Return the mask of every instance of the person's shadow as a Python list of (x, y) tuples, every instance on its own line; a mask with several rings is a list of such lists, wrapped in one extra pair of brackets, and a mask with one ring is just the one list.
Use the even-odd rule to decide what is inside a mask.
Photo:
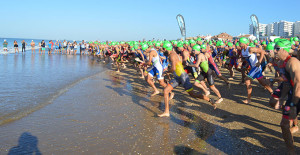
[(10, 149), (8, 153), (8, 155), (19, 155), (24, 154), (29, 155), (33, 154), (37, 155), (41, 155), (41, 153), (38, 148), (37, 146), (38, 144), (38, 140), (36, 136), (30, 135), (32, 134), (28, 132), (24, 132), (20, 137), (18, 142), (18, 146), (16, 146)]

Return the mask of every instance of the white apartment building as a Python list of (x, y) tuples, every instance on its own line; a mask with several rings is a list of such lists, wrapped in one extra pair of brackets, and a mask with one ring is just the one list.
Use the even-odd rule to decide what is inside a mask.
[[(265, 36), (266, 34), (266, 30), (267, 24), (259, 24), (259, 36)], [(255, 36), (256, 36), (256, 32), (254, 32), (254, 28), (252, 24), (250, 24), (249, 29), (249, 34), (251, 34)]]
[(267, 24), (266, 31), (266, 36), (270, 36), (274, 35), (274, 23), (270, 23), (272, 24)]
[[(287, 38), (295, 36), (300, 36), (300, 21), (292, 22), (281, 20), (281, 21), (268, 24), (259, 24), (259, 36), (279, 36)], [(250, 24), (249, 29), (249, 34), (253, 34), (254, 36), (257, 34), (254, 34), (253, 29), (254, 29), (252, 25), (253, 24)]]
[(300, 21), (296, 21), (294, 24), (293, 31), (293, 36), (300, 36)]
[(289, 38), (287, 37), (292, 37), (293, 33), (293, 25), (294, 23), (293, 22), (283, 21), (283, 20), (278, 23), (279, 33), (278, 35), (282, 37)]
[(259, 24), (259, 36), (266, 36), (266, 30), (267, 24)]

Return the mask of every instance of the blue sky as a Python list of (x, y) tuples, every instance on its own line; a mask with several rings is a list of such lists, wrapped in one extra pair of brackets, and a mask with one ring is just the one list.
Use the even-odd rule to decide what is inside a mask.
[(98, 0), (75, 0), (71, 1), (67, 0), (53, 0), (49, 1), (25, 0), (6, 0), (1, 2), (0, 12), (1, 16), (0, 33), (0, 37), (15, 38), (55, 39), (86, 40), (109, 40), (122, 41), (147, 39), (175, 39), (180, 38), (180, 33), (176, 19), (177, 14), (183, 15), (185, 20), (187, 36), (193, 36), (210, 34), (215, 35), (221, 32), (226, 32), (234, 36), (243, 33), (249, 33), (250, 14), (256, 14), (260, 23), (269, 23), (281, 20), (285, 20), (294, 22), (300, 20), (300, 13), (299, 8), (300, 4), (299, 0), (287, 1), (271, 0), (273, 1), (256, 0), (247, 1), (243, 0), (210, 0), (206, 1), (202, 0), (160, 0), (138, 1), (129, 0), (125, 1), (117, 0), (108, 0), (104, 1)]

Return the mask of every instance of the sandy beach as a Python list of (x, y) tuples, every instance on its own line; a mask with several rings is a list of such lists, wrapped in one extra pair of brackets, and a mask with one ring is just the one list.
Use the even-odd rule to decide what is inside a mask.
[[(246, 90), (244, 85), (239, 85), (238, 79), (233, 81), (229, 92), (224, 83), (216, 78), (216, 85), (225, 99), (215, 111), (209, 103), (191, 98), (181, 87), (174, 89), (175, 96), (171, 103), (171, 118), (158, 118), (157, 114), (162, 113), (164, 107), (163, 100), (162, 88), (158, 87), (161, 94), (150, 98), (151, 90), (144, 80), (137, 78), (136, 70), (131, 67), (117, 74), (109, 68), (78, 83), (45, 107), (19, 120), (0, 126), (0, 154), (17, 153), (68, 154), (201, 154), (284, 154), (286, 149), (279, 124), (282, 116), (281, 111), (272, 109), (268, 105), (268, 93), (254, 81), (252, 104), (246, 105), (240, 101), (245, 98)], [(294, 137), (296, 149), (300, 151), (299, 131)], [(222, 69), (222, 73), (229, 74)], [(211, 95), (216, 98), (215, 94)]]

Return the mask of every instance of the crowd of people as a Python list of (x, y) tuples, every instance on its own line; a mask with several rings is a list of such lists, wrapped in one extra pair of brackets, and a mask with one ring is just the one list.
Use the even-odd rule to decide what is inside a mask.
[[(181, 85), (191, 97), (200, 99), (210, 103), (214, 109), (223, 101), (223, 97), (214, 83), (215, 78), (219, 78), (230, 90), (230, 80), (236, 78), (235, 73), (240, 72), (242, 76), (240, 80), (240, 84), (244, 84), (247, 95), (247, 99), (242, 101), (246, 104), (251, 104), (252, 85), (252, 81), (256, 79), (266, 90), (266, 93), (270, 94), (270, 99), (269, 103), (271, 107), (282, 110), (282, 115), (281, 126), (283, 138), (291, 154), (295, 153), (293, 134), (299, 130), (297, 125), (298, 121), (297, 116), (300, 109), (299, 96), (300, 98), (300, 52), (299, 39), (295, 37), (283, 39), (278, 37), (274, 40), (249, 40), (248, 38), (242, 37), (242, 38), (231, 40), (205, 40), (201, 38), (194, 40), (151, 41), (107, 42), (87, 42), (83, 41), (78, 44), (77, 42), (57, 41), (54, 44), (51, 40), (47, 45), (43, 40), (39, 45), (39, 53), (45, 53), (46, 47), (48, 47), (48, 54), (76, 54), (78, 46), (81, 54), (91, 55), (98, 57), (99, 61), (110, 61), (119, 73), (126, 65), (131, 64), (139, 71), (138, 76), (149, 84), (153, 90), (151, 97), (161, 93), (155, 85), (154, 77), (163, 88), (165, 108), (163, 113), (158, 115), (160, 117), (169, 117), (169, 101), (176, 95), (171, 91), (178, 86)], [(225, 78), (218, 69), (223, 68), (229, 70), (229, 79)], [(274, 73), (274, 78), (269, 78), (264, 77), (264, 73), (267, 69)], [(210, 97), (210, 91), (213, 91), (219, 98), (215, 101)], [(200, 88), (201, 92), (196, 92), (193, 88), (194, 86)], [(35, 43), (32, 40), (31, 47), (35, 47)], [(7, 43), (3, 43), (3, 48), (7, 47)], [(192, 85), (190, 78), (194, 79)]]
[[(89, 54), (99, 58), (100, 61), (111, 61), (115, 67), (117, 72), (125, 69), (127, 64), (132, 64), (139, 72), (140, 78), (145, 80), (153, 89), (152, 97), (160, 93), (155, 85), (154, 79), (155, 77), (160, 85), (163, 89), (165, 108), (164, 113), (157, 115), (160, 117), (169, 117), (169, 101), (176, 95), (171, 91), (176, 87), (181, 85), (191, 97), (201, 99), (211, 104), (214, 109), (223, 101), (223, 97), (214, 83), (215, 78), (220, 78), (230, 90), (230, 80), (234, 80), (236, 72), (240, 72), (242, 76), (239, 83), (245, 85), (247, 94), (247, 99), (242, 101), (246, 104), (251, 104), (252, 85), (252, 81), (256, 79), (266, 90), (270, 97), (269, 103), (271, 107), (282, 110), (282, 115), (281, 126), (283, 138), (291, 154), (295, 154), (295, 149), (293, 143), (293, 134), (298, 131), (297, 118), (300, 108), (300, 104), (299, 100), (300, 94), (300, 56), (299, 39), (296, 37), (286, 39), (280, 38), (273, 40), (250, 40), (247, 38), (243, 37), (235, 40), (204, 40), (198, 37), (196, 40), (172, 41), (151, 41), (109, 42), (90, 42), (87, 44), (81, 44), (80, 49), (87, 50)], [(227, 69), (230, 75), (228, 79), (223, 76), (219, 70), (220, 67)], [(264, 77), (264, 72), (267, 69), (274, 73), (274, 77), (270, 78)], [(215, 102), (210, 96), (210, 91), (214, 91), (218, 98)], [(204, 93), (195, 92), (193, 86), (200, 88)], [(194, 79), (192, 85), (190, 78)]]

